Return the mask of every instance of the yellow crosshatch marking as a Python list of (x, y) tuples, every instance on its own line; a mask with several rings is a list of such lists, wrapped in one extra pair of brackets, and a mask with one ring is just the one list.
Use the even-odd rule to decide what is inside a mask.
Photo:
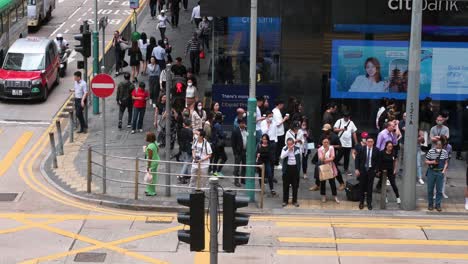
[(28, 131), (23, 133), (21, 137), (18, 139), (14, 145), (7, 154), (0, 162), (0, 176), (2, 176), (12, 165), (16, 159), (21, 153), (33, 135), (33, 132)]

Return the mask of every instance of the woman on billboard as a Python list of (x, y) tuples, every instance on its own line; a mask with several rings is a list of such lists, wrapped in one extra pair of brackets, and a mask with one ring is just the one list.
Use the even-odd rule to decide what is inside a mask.
[(384, 81), (382, 80), (380, 63), (377, 58), (369, 57), (364, 64), (366, 74), (357, 76), (350, 88), (349, 92), (388, 92), (389, 85), (389, 81)]

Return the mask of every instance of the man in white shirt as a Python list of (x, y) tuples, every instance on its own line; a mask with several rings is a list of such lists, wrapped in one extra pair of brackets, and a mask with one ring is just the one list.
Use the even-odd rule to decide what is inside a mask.
[[(197, 177), (198, 173), (201, 175), (208, 175), (208, 170), (210, 159), (212, 155), (212, 151), (210, 143), (205, 139), (206, 134), (203, 129), (198, 129), (199, 134), (197, 138), (192, 147), (192, 157), (193, 159), (191, 171), (190, 187), (196, 187)], [(207, 179), (202, 177), (200, 180), (200, 187), (205, 187), (205, 181), (202, 179)], [(198, 172), (198, 167), (198, 163), (200, 163), (200, 172)]]
[(74, 93), (74, 102), (76, 115), (79, 121), (80, 125), (80, 129), (77, 133), (87, 133), (87, 129), (88, 127), (83, 114), (83, 111), (86, 106), (86, 100), (88, 95), (88, 91), (86, 82), (82, 79), (82, 75), (80, 71), (76, 71), (74, 74), (74, 89), (69, 89), (71, 90), (69, 91)]
[(350, 118), (350, 112), (343, 112), (343, 117), (335, 122), (334, 126), (334, 131), (338, 136), (340, 140), (342, 147), (339, 151), (338, 156), (335, 162), (339, 162), (344, 155), (344, 167), (345, 173), (349, 174), (349, 165), (350, 155), (352, 148), (354, 139), (354, 144), (358, 144), (356, 133), (357, 129), (354, 123)]
[(276, 147), (275, 160), (276, 169), (281, 170), (282, 166), (279, 164), (281, 151), (284, 146), (285, 138), (284, 122), (288, 120), (290, 116), (285, 116), (284, 119), (281, 112), (284, 107), (284, 101), (280, 100), (276, 100), (276, 106), (273, 110), (273, 118), (275, 125), (276, 123), (277, 129), (278, 143)]
[(263, 105), (265, 100), (263, 96), (257, 96), (256, 116), (256, 144), (257, 146), (260, 142), (262, 134), (261, 127), (261, 122), (266, 119), (263, 117), (262, 116), (260, 108), (264, 106)]
[(200, 14), (200, 1), (198, 1), (197, 5), (193, 8), (191, 18), (191, 22), (192, 24), (195, 20), (196, 27), (198, 30), (199, 26), (200, 21), (201, 23), (202, 18)]
[(164, 48), (162, 47), (164, 44), (163, 40), (159, 40), (158, 43), (158, 44), (154, 49), (153, 47), (152, 56), (154, 56), (156, 60), (156, 61), (159, 66), (161, 70), (166, 68), (166, 61), (165, 63), (166, 52)]

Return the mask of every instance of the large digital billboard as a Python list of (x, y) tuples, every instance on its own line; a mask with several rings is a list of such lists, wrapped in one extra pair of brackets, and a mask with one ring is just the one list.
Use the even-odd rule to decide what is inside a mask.
[[(333, 40), (331, 84), (331, 98), (375, 99), (386, 97), (405, 99), (408, 86), (408, 51), (409, 43), (402, 41), (375, 41)], [(468, 99), (468, 43), (427, 42), (423, 42), (421, 52), (420, 98), (431, 97), (438, 100), (463, 100)]]

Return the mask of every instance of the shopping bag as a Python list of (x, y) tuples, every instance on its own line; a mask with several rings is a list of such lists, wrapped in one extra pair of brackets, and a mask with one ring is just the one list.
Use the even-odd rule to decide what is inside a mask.
[(152, 183), (153, 177), (153, 176), (149, 171), (145, 173), (144, 179), (145, 183)]
[(205, 54), (203, 50), (201, 51), (200, 52), (199, 56), (200, 58), (201, 59), (205, 59)]
[(335, 178), (331, 164), (323, 164), (319, 166), (319, 177), (320, 181), (324, 181)]

